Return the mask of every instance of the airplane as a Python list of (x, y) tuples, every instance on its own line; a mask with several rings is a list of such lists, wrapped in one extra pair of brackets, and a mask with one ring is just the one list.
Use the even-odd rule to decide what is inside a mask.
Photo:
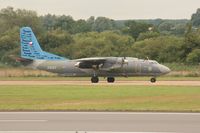
[(29, 27), (22, 27), (20, 30), (21, 52), (21, 57), (17, 60), (29, 68), (43, 70), (54, 73), (57, 73), (58, 75), (72, 77), (70, 76), (77, 77), (87, 77), (87, 76), (91, 77), (91, 83), (99, 83), (99, 77), (103, 77), (107, 78), (107, 83), (111, 83), (115, 82), (115, 77), (119, 77), (121, 76), (125, 77), (142, 76), (147, 76), (151, 77), (150, 81), (155, 84), (157, 75), (158, 76), (164, 75), (172, 71), (167, 67), (158, 63), (157, 61), (153, 60), (147, 60), (130, 57), (99, 57), (85, 58), (72, 60), (50, 53), (43, 51), (40, 46), (31, 28)]

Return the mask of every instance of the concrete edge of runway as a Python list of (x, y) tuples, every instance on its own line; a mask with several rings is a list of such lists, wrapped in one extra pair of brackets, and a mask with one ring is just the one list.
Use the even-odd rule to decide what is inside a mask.
[(39, 114), (37, 113), (44, 114), (57, 114), (55, 113), (64, 114), (97, 114), (95, 115), (100, 114), (106, 114), (104, 115), (109, 114), (107, 115), (111, 114), (118, 115), (123, 114), (134, 115), (132, 114), (136, 115), (134, 114), (141, 115), (200, 115), (200, 112), (114, 112), (98, 111), (94, 112), (96, 111), (0, 111), (0, 114), (10, 114), (8, 113), (17, 114), (31, 114), (29, 113), (35, 114)]
[(175, 132), (121, 132), (107, 131), (0, 131), (0, 133), (177, 133)]

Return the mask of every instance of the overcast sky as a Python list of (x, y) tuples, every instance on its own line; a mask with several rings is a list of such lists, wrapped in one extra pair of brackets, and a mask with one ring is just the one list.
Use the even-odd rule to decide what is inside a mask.
[(86, 19), (92, 16), (103, 16), (108, 17), (114, 19), (152, 19), (156, 18), (171, 19), (181, 19), (185, 18), (190, 19), (192, 13), (196, 12), (196, 8), (200, 8), (200, 0), (0, 0), (0, 9), (10, 6), (17, 8), (21, 8), (35, 10), (40, 15), (46, 14), (48, 13), (60, 15), (64, 14), (67, 15), (71, 15), (75, 19)]

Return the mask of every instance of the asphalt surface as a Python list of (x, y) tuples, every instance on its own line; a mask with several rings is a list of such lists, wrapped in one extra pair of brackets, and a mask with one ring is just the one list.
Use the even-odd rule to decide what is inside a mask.
[(0, 131), (87, 131), (89, 132), (94, 131), (111, 132), (109, 131), (116, 132), (167, 132), (196, 133), (200, 133), (200, 113), (130, 113), (126, 112), (122, 113), (118, 112), (0, 112)]
[(200, 81), (157, 81), (156, 83), (152, 83), (148, 81), (117, 81), (114, 83), (108, 83), (105, 81), (100, 81), (99, 83), (93, 84), (89, 81), (0, 81), (0, 85), (81, 85), (79, 86), (88, 85), (117, 85), (115, 86), (122, 85), (136, 85), (153, 86), (200, 86)]

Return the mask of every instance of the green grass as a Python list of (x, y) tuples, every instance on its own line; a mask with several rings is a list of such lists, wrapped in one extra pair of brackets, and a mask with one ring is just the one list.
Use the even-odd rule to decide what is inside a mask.
[(55, 111), (68, 111), (72, 110), (79, 111), (167, 111), (196, 112), (200, 112), (200, 87), (194, 87), (158, 86), (94, 86), (66, 86), (61, 86), (0, 86), (0, 111)]

